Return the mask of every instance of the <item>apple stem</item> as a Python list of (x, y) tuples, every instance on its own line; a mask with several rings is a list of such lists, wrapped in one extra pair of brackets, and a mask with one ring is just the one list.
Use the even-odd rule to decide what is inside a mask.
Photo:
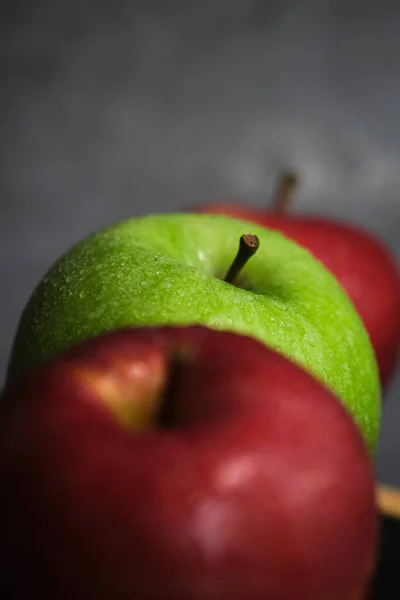
[(246, 234), (241, 236), (239, 244), (239, 248), (236, 256), (224, 280), (227, 283), (234, 284), (239, 274), (249, 259), (255, 254), (259, 247), (259, 239), (256, 235)]
[(182, 369), (184, 365), (184, 356), (179, 353), (175, 353), (171, 358), (169, 366), (169, 374), (163, 396), (156, 419), (157, 426), (162, 429), (166, 429), (170, 427), (175, 423), (176, 415), (176, 400), (178, 396), (178, 390), (179, 384), (182, 378)]
[(288, 214), (293, 198), (293, 193), (298, 186), (299, 182), (299, 176), (294, 170), (285, 170), (279, 175), (273, 199), (273, 205), (275, 213)]

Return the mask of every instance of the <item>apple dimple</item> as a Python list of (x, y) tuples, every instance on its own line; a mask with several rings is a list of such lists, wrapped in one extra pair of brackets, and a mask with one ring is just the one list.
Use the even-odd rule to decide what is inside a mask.
[(72, 368), (73, 377), (78, 385), (91, 392), (84, 396), (85, 400), (96, 403), (99, 409), (104, 408), (121, 425), (130, 432), (142, 432), (167, 429), (176, 424), (176, 401), (179, 396), (176, 387), (182, 376), (182, 369), (195, 358), (193, 348), (184, 345), (173, 348), (165, 353), (156, 347), (145, 349), (142, 356), (135, 361), (130, 357), (125, 360), (120, 358), (112, 363), (108, 362), (100, 368), (91, 368), (78, 363)]
[(91, 391), (89, 396), (97, 404), (99, 408), (103, 407), (124, 427), (130, 431), (146, 431), (154, 427), (154, 422), (162, 397), (167, 377), (168, 365), (161, 353), (154, 352), (140, 360), (133, 362), (120, 359), (109, 369), (102, 370), (76, 365), (73, 370), (75, 381)]

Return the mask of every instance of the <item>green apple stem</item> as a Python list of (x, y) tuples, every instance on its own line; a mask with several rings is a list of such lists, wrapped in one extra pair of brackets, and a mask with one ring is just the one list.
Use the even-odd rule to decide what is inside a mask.
[(280, 173), (273, 198), (273, 205), (275, 213), (286, 214), (289, 212), (293, 199), (293, 193), (298, 186), (299, 182), (299, 176), (294, 170), (285, 170)]
[(234, 285), (240, 272), (249, 259), (255, 254), (259, 247), (259, 239), (256, 235), (246, 234), (241, 236), (237, 254), (224, 280), (226, 282)]

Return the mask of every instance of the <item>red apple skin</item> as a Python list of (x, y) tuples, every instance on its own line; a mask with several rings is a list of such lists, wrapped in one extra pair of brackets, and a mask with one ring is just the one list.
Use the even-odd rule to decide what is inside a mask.
[(400, 348), (400, 273), (395, 260), (383, 243), (369, 232), (351, 224), (336, 220), (314, 216), (286, 215), (273, 210), (267, 211), (258, 210), (232, 203), (216, 203), (209, 206), (200, 207), (194, 212), (206, 212), (212, 214), (221, 214), (249, 221), (279, 231), (288, 237), (309, 250), (338, 280), (352, 301), (360, 316), (368, 333), (377, 358), (382, 389), (386, 390), (397, 367)]
[[(295, 364), (251, 338), (194, 326), (120, 330), (86, 341), (35, 370), (5, 391), (0, 405), (0, 463), (1, 491), (0, 584), (1, 598), (12, 600), (38, 597), (42, 600), (285, 600), (359, 600), (374, 569), (377, 529), (373, 469), (357, 427), (339, 401)], [(169, 423), (158, 427), (153, 413), (151, 427), (139, 431), (121, 424), (107, 402), (143, 403), (142, 412), (153, 394), (170, 398), (174, 410)], [(174, 361), (179, 364), (167, 394), (164, 389)]]

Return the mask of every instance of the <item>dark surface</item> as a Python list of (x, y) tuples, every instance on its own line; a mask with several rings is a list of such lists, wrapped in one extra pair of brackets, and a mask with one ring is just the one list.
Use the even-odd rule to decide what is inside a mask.
[[(261, 205), (272, 192), (276, 170), (287, 163), (302, 169), (303, 185), (298, 198), (298, 210), (314, 210), (355, 220), (379, 234), (400, 259), (399, 150), (400, 5), (394, 1), (262, 0), (165, 1), (97, 0), (9, 0), (0, 28), (1, 109), (0, 114), (0, 258), (1, 306), (0, 379), (4, 371), (18, 317), (34, 285), (60, 253), (88, 232), (125, 217), (151, 211), (177, 210), (203, 200), (223, 196), (244, 197)], [(377, 464), (379, 478), (387, 482), (400, 484), (400, 381), (398, 376), (388, 396)]]
[(369, 600), (398, 600), (400, 597), (400, 579), (399, 575), (400, 569), (400, 520), (386, 518), (382, 518), (382, 549), (375, 578), (373, 584), (371, 594)]

